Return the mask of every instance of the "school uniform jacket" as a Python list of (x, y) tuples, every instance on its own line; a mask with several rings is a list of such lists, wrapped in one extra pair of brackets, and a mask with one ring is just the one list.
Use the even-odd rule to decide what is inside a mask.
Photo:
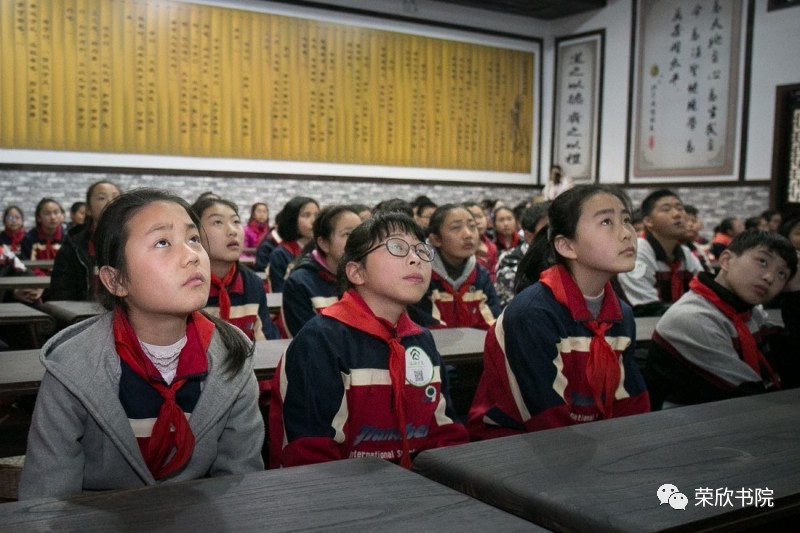
[[(576, 285), (566, 285), (565, 290), (573, 299), (583, 302), (583, 308), (572, 311), (556, 300), (550, 288), (539, 282), (524, 290), (512, 300), (487, 334), (484, 350), (484, 368), (469, 414), (467, 427), (473, 439), (485, 439), (593, 421), (601, 418), (586, 377), (586, 363), (593, 334), (583, 323), (591, 316)], [(605, 338), (618, 355), (621, 377), (619, 385), (614, 395), (613, 417), (649, 412), (649, 400), (644, 380), (633, 358), (635, 333), (635, 324), (631, 309), (607, 288), (598, 321), (614, 323), (605, 333)]]
[(301, 248), (299, 244), (295, 241), (284, 241), (275, 247), (275, 249), (270, 253), (267, 268), (267, 272), (269, 283), (269, 291), (275, 293), (282, 292), (286, 274), (290, 263), (295, 259), (300, 252)]
[[(744, 362), (738, 336), (733, 322), (708, 299), (693, 291), (689, 291), (661, 317), (656, 326), (648, 356), (645, 375), (652, 392), (654, 406), (660, 407), (663, 400), (678, 404), (695, 404), (763, 392), (773, 386), (768, 372), (763, 369), (761, 376)], [(766, 314), (761, 306), (751, 306), (715, 282), (710, 275), (702, 274), (697, 278), (739, 312), (751, 311), (750, 319), (746, 322), (748, 329), (752, 332), (761, 351), (766, 357), (769, 353), (765, 340), (771, 328), (767, 323)]]
[(645, 236), (638, 238), (637, 256), (634, 269), (630, 272), (618, 274), (618, 279), (627, 300), (634, 309), (637, 315), (653, 314), (660, 315), (664, 308), (678, 299), (672, 297), (671, 286), (673, 276), (679, 276), (684, 294), (688, 289), (688, 284), (696, 273), (703, 269), (698, 260), (685, 245), (678, 245), (673, 251), (674, 260), (671, 267), (663, 248), (651, 233), (645, 231)]
[(91, 234), (87, 225), (81, 225), (73, 228), (68, 232), (56, 257), (51, 275), (51, 284), (45, 296), (46, 300), (70, 300), (89, 301), (94, 299), (93, 289), (96, 272), (96, 263), (89, 253), (89, 246)]
[(487, 330), (500, 313), (498, 297), (487, 270), (477, 264), (474, 256), (469, 258), (460, 277), (455, 280), (449, 277), (440, 256), (436, 255), (432, 264), (433, 271), (430, 284), (425, 296), (416, 304), (409, 307), (409, 314), (415, 322), (429, 328), (445, 328), (470, 327)]
[[(231, 304), (229, 322), (243, 331), (250, 340), (276, 339), (280, 338), (279, 330), (270, 318), (269, 310), (262, 281), (259, 277), (247, 268), (237, 265), (237, 273), (227, 288)], [(214, 316), (220, 317), (218, 289), (212, 285), (209, 297), (204, 311)]]
[(46, 370), (39, 390), (29, 435), (26, 458), (19, 489), (20, 499), (43, 497), (67, 497), (84, 491), (137, 488), (161, 483), (263, 470), (261, 454), (264, 432), (263, 419), (257, 406), (257, 392), (252, 356), (234, 376), (222, 370), (227, 353), (218, 333), (214, 332), (208, 351), (208, 375), (202, 383), (202, 393), (188, 421), (195, 437), (193, 454), (184, 467), (165, 479), (156, 481), (145, 463), (129, 420), (119, 398), (121, 362), (116, 350), (112, 328), (112, 313), (108, 312), (65, 329), (45, 344), (39, 357)]
[[(308, 322), (294, 339), (285, 353), (273, 378), (269, 425), (271, 449), (271, 467), (288, 466), (367, 456), (379, 457), (398, 463), (402, 455), (402, 442), (392, 404), (391, 382), (388, 365), (390, 348), (384, 341), (346, 325), (328, 316), (318, 315)], [(426, 384), (412, 385), (408, 380), (405, 385), (406, 415), (406, 431), (412, 456), (423, 450), (468, 442), (465, 426), (457, 422), (448, 391), (447, 373), (442, 371), (442, 362), (430, 333), (406, 318), (398, 326), (397, 334), (406, 350), (406, 357), (423, 356), (433, 367), (432, 380)]]
[(293, 270), (283, 286), (281, 318), (283, 321), (284, 329), (290, 337), (296, 336), (302, 327), (321, 311), (340, 299), (335, 284), (335, 274), (331, 272), (312, 254), (307, 254)]
[[(45, 260), (54, 259), (62, 243), (64, 233), (66, 233), (63, 228), (59, 228), (52, 239), (40, 238), (38, 227), (35, 227), (26, 233), (22, 241), (20, 257), (25, 260)], [(51, 240), (49, 252), (47, 245), (47, 240)]]

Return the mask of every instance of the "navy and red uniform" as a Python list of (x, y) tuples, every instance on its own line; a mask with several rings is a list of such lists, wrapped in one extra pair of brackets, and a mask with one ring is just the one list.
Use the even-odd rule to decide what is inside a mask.
[(277, 293), (282, 292), (288, 267), (291, 262), (298, 256), (302, 248), (297, 241), (285, 241), (277, 245), (274, 250), (270, 253), (267, 267), (268, 289), (269, 292)]
[[(487, 335), (484, 350), (484, 369), (471, 407), (467, 426), (473, 439), (486, 439), (576, 424), (600, 419), (649, 412), (650, 404), (644, 380), (634, 359), (635, 324), (631, 308), (617, 298), (610, 283), (606, 284), (601, 308), (596, 318), (589, 311), (584, 297), (569, 273), (552, 281), (555, 291), (541, 281), (525, 289), (512, 300)], [(610, 365), (618, 365), (620, 380), (613, 394), (612, 411), (604, 415), (599, 408), (587, 374), (587, 365), (594, 334), (587, 326), (588, 321), (594, 321), (608, 328), (603, 335), (618, 359)], [(562, 267), (553, 267), (542, 274), (542, 281), (555, 272)]]
[(25, 232), (23, 228), (19, 228), (16, 232), (6, 229), (0, 233), (0, 245), (7, 245), (12, 252), (18, 255), (21, 254), (21, 243), (25, 236)]
[(335, 284), (336, 279), (335, 274), (329, 270), (322, 256), (315, 250), (300, 260), (286, 280), (283, 288), (282, 307), (280, 314), (284, 329), (290, 337), (295, 336), (306, 323), (324, 309), (339, 300), (339, 296)]
[(420, 302), (409, 307), (409, 313), (413, 320), (426, 327), (435, 329), (444, 328), (469, 327), (486, 330), (492, 325), (500, 312), (498, 296), (487, 270), (476, 263), (474, 255), (467, 260), (461, 276), (455, 280), (449, 277), (440, 257), (436, 255), (432, 264), (433, 271), (430, 284), (425, 296)]
[[(351, 290), (338, 302), (310, 321), (293, 340), (283, 357), (273, 379), (270, 418), (271, 466), (290, 466), (366, 456), (379, 457), (399, 463), (402, 455), (402, 440), (393, 403), (392, 380), (389, 365), (390, 347), (385, 341), (324, 314), (342, 305), (345, 312), (373, 314), (358, 294)], [(468, 442), (467, 430), (459, 423), (449, 398), (446, 372), (442, 372), (442, 362), (430, 332), (420, 327), (403, 314), (395, 327), (395, 336), (405, 350), (406, 368), (403, 390), (406, 419), (405, 427), (410, 456), (427, 449)], [(410, 357), (426, 362), (417, 378), (409, 369)]]
[[(231, 302), (230, 317), (227, 321), (242, 330), (251, 340), (272, 339), (280, 339), (280, 334), (275, 324), (271, 321), (263, 284), (259, 277), (247, 268), (237, 265), (237, 271), (227, 289)], [(204, 310), (214, 316), (220, 317), (218, 289), (212, 285), (208, 301)]]
[(52, 236), (48, 236), (37, 226), (26, 233), (22, 241), (20, 257), (24, 260), (50, 260), (54, 259), (62, 243), (64, 232), (60, 225)]

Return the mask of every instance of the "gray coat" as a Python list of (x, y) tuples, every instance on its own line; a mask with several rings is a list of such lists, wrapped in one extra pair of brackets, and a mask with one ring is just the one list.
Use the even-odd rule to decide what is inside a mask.
[(189, 420), (196, 441), (192, 456), (184, 467), (164, 480), (156, 481), (146, 466), (127, 416), (119, 400), (120, 359), (115, 350), (112, 328), (112, 313), (106, 313), (65, 329), (45, 344), (39, 357), (47, 370), (40, 387), (30, 430), (26, 457), (19, 489), (19, 498), (66, 497), (90, 490), (134, 488), (161, 483), (264, 470), (261, 452), (265, 432), (263, 420), (258, 407), (258, 392), (251, 357), (237, 374), (222, 373), (226, 352), (218, 333), (214, 333), (208, 351), (209, 367), (200, 398)]

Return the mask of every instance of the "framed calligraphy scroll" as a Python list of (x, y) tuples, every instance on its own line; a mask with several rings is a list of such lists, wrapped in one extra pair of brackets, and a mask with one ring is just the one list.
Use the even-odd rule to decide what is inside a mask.
[(634, 26), (636, 47), (634, 56), (633, 83), (634, 95), (629, 123), (630, 133), (627, 182), (688, 181), (732, 181), (740, 179), (743, 130), (743, 81), (745, 73), (746, 41), (744, 0), (690, 0), (650, 1), (634, 0)]
[(604, 30), (556, 39), (556, 71), (554, 88), (553, 135), (551, 162), (561, 166), (564, 172), (578, 182), (598, 181), (600, 113), (600, 103), (602, 99), (604, 43)]

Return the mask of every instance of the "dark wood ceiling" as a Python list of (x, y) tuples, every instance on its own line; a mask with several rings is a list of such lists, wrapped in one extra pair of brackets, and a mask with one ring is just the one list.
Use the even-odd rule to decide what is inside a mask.
[(550, 20), (601, 8), (606, 6), (606, 0), (434, 0), (440, 2), (460, 5), (467, 7), (478, 8), (508, 14), (525, 16), (540, 19)]

